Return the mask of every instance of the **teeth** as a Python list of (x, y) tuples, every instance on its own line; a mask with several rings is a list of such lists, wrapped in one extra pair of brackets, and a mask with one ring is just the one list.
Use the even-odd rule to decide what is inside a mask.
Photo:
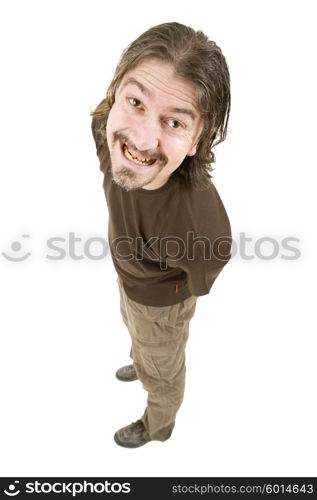
[(133, 156), (129, 151), (126, 145), (124, 145), (123, 150), (126, 157), (130, 160), (138, 164), (143, 165), (150, 165), (154, 163), (155, 161), (155, 159), (145, 159), (141, 160), (138, 158)]

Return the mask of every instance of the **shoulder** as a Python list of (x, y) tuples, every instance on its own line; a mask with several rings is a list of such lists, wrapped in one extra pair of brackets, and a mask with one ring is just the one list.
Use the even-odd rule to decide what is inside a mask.
[(201, 189), (193, 187), (189, 187), (181, 189), (183, 198), (186, 198), (188, 205), (190, 209), (198, 213), (207, 211), (208, 212), (213, 212), (225, 209), (221, 198), (212, 180), (211, 179), (207, 188)]
[(186, 209), (188, 219), (195, 227), (196, 231), (206, 235), (213, 236), (226, 233), (227, 234), (231, 234), (231, 228), (229, 218), (225, 207), (217, 189), (211, 179), (209, 186), (205, 189), (201, 190), (193, 187), (187, 188), (184, 192), (187, 200)]

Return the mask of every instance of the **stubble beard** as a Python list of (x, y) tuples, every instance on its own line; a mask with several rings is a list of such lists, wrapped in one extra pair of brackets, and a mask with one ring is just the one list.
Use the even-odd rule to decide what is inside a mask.
[(149, 178), (142, 181), (138, 181), (137, 177), (137, 173), (128, 168), (123, 166), (118, 172), (114, 172), (113, 168), (113, 164), (111, 162), (112, 181), (119, 186), (127, 191), (135, 190), (136, 189), (141, 188), (152, 182), (157, 178), (164, 166), (160, 166), (159, 170), (155, 173)]
[[(138, 173), (134, 171), (130, 168), (123, 166), (119, 170), (115, 172), (113, 159), (111, 157), (111, 167), (112, 181), (119, 186), (127, 191), (135, 190), (141, 188), (154, 181), (159, 175), (162, 170), (168, 162), (166, 155), (160, 155), (158, 165), (155, 167), (156, 171), (151, 177), (138, 182)], [(116, 141), (121, 139), (128, 143), (128, 140), (126, 136), (122, 134), (115, 132), (113, 139), (113, 148), (116, 142)]]

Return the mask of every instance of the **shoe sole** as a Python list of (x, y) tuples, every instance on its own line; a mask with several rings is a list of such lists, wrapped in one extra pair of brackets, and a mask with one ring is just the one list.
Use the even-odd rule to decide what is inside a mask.
[(132, 378), (128, 378), (120, 377), (120, 375), (116, 374), (116, 378), (121, 381), (126, 382), (131, 382), (137, 380), (139, 379), (136, 377)]
[(124, 444), (117, 439), (116, 434), (114, 436), (114, 440), (116, 443), (118, 445), (125, 448), (132, 448), (130, 449), (137, 448), (143, 446), (149, 442), (151, 441), (147, 441), (144, 443), (135, 445), (129, 444)]

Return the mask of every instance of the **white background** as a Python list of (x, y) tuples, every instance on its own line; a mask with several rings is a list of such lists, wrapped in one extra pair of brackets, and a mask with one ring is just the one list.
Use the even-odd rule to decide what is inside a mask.
[[(1, 293), (1, 476), (316, 476), (316, 223), (313, 203), (316, 195), (316, 118), (315, 31), (314, 1), (166, 1), (36, 1), (1, 2), (0, 41), (2, 50), (0, 107), (1, 145), (0, 213), (1, 217), (0, 251), (15, 257), (32, 253), (25, 261), (12, 262), (0, 253)], [(140, 383), (122, 384), (113, 377), (117, 368), (129, 362), (129, 336), (120, 316), (116, 277), (109, 254), (104, 260), (93, 260), (84, 255), (84, 243), (91, 237), (107, 237), (107, 210), (102, 185), (102, 178), (91, 133), (89, 114), (104, 96), (119, 57), (126, 45), (149, 27), (167, 21), (177, 21), (202, 30), (222, 48), (231, 72), (232, 108), (227, 141), (218, 146), (213, 179), (229, 215), (237, 251), (216, 282), (210, 294), (199, 299), (187, 349), (187, 380), (185, 398), (171, 439), (165, 443), (153, 442), (133, 451), (119, 447), (112, 441), (115, 430), (141, 417), (147, 400)], [(278, 257), (264, 260), (255, 255), (255, 242), (263, 236), (277, 239)], [(46, 242), (49, 237), (64, 237), (65, 260), (48, 260)], [(292, 253), (282, 248), (282, 238), (294, 237), (302, 255), (296, 261), (281, 258)], [(68, 241), (71, 231), (80, 239), (75, 252), (85, 257), (76, 261), (68, 255)], [(240, 232), (251, 239), (247, 245), (248, 260), (240, 256)], [(262, 244), (261, 252), (270, 256), (273, 246)], [(15, 240), (23, 245), (19, 252), (10, 247)], [(89, 250), (98, 256), (98, 243)]]

